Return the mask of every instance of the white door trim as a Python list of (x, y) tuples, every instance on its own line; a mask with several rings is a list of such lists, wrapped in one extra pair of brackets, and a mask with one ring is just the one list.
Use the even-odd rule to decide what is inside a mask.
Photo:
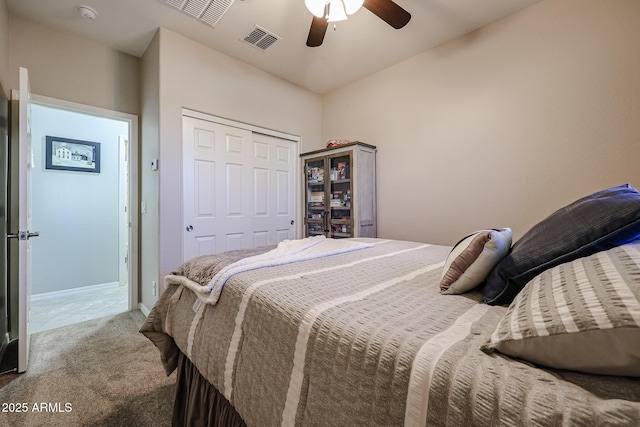
[(129, 215), (129, 269), (128, 273), (129, 293), (129, 310), (139, 309), (139, 285), (138, 281), (139, 261), (138, 251), (139, 245), (138, 233), (139, 215), (139, 204), (138, 181), (139, 177), (138, 166), (138, 116), (131, 114), (48, 97), (32, 94), (31, 103), (85, 114), (128, 122), (129, 126), (128, 145), (129, 189), (129, 199), (128, 203)]
[(299, 152), (299, 144), (301, 139), (300, 136), (275, 130), (254, 125), (204, 113), (184, 108), (182, 110), (182, 115), (213, 122), (220, 124), (243, 129), (276, 137), (293, 141), (298, 144), (296, 147), (298, 156)]
[[(297, 135), (246, 123), (217, 116), (185, 108), (182, 108), (182, 115), (185, 116), (212, 122), (224, 125), (252, 131), (253, 132), (271, 136), (287, 140), (294, 142), (294, 188), (295, 196), (294, 217), (296, 220), (295, 235), (298, 240), (303, 235), (302, 204), (302, 199), (300, 181), (300, 172), (301, 168), (300, 157), (300, 145), (301, 137)], [(182, 213), (184, 222), (184, 208)], [(181, 198), (183, 201), (184, 194)]]

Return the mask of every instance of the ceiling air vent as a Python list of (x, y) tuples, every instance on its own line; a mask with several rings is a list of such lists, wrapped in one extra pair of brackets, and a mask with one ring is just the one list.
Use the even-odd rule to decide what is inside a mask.
[(173, 7), (191, 16), (212, 27), (215, 27), (218, 22), (229, 9), (235, 0), (159, 0), (160, 2)]
[(241, 40), (246, 43), (262, 51), (264, 51), (278, 41), (281, 38), (279, 37), (256, 25), (256, 26), (249, 31)]

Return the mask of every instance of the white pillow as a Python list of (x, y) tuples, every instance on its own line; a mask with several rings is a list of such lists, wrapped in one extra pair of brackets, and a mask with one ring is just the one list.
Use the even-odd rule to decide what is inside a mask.
[(446, 260), (442, 274), (440, 285), (441, 294), (460, 294), (471, 290), (483, 282), (495, 265), (507, 255), (511, 246), (512, 238), (512, 232), (510, 228), (479, 230), (462, 239), (454, 246)]

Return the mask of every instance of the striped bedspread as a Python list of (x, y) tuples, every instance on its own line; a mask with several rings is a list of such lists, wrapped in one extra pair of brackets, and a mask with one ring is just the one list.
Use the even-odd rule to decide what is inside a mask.
[(322, 235), (296, 240), (285, 240), (279, 243), (275, 248), (260, 254), (246, 257), (226, 265), (218, 269), (207, 285), (178, 275), (171, 275), (167, 280), (184, 285), (196, 293), (203, 302), (216, 305), (225, 283), (233, 276), (247, 271), (309, 260), (343, 253), (370, 247), (368, 243), (355, 241), (354, 239), (328, 239)]
[(188, 356), (203, 376), (229, 400), (249, 426), (317, 426), (610, 425), (638, 425), (640, 418), (640, 381), (631, 378), (599, 376), (541, 369), (496, 353), (490, 355), (480, 351), (507, 309), (480, 304), (481, 294), (441, 295), (438, 288), (442, 266), (450, 248), (419, 243), (370, 239), (354, 239), (373, 243), (370, 248), (323, 258), (243, 272), (229, 279), (216, 305), (203, 304), (183, 282), (188, 279), (205, 285), (215, 272), (212, 263), (223, 267), (234, 259), (223, 262), (206, 258), (195, 260), (177, 270), (174, 279), (167, 279), (167, 288), (152, 311), (141, 331), (160, 348), (167, 373), (173, 370), (178, 349)]

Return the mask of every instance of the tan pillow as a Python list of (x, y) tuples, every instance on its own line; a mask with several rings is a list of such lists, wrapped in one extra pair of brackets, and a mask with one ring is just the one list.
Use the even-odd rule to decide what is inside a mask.
[(458, 294), (466, 292), (474, 288), (483, 282), (496, 264), (506, 256), (511, 246), (512, 238), (512, 232), (510, 228), (479, 230), (462, 239), (454, 246), (446, 260), (442, 274), (440, 285), (440, 291), (444, 294)]

